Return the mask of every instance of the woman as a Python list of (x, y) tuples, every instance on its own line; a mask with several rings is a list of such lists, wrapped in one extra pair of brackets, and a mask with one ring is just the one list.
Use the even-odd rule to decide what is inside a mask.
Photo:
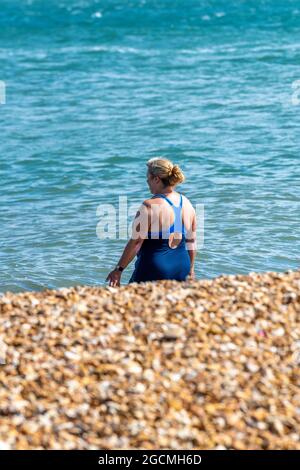
[(137, 212), (133, 225), (132, 234), (115, 269), (109, 273), (106, 279), (110, 286), (119, 286), (122, 272), (137, 254), (137, 258), (134, 271), (128, 283), (141, 282), (165, 279), (171, 279), (182, 281), (195, 278), (194, 269), (194, 264), (196, 252), (196, 213), (190, 201), (183, 195), (175, 191), (176, 185), (182, 183), (185, 178), (180, 168), (167, 159), (157, 157), (148, 160), (147, 182), (153, 197), (144, 201)]

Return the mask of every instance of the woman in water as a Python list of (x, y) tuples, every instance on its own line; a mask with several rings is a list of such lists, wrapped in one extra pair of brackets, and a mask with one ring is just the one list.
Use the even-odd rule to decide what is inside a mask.
[(185, 178), (180, 168), (167, 159), (157, 157), (148, 160), (147, 182), (153, 196), (142, 203), (134, 219), (132, 234), (115, 269), (109, 273), (106, 279), (110, 286), (120, 286), (121, 273), (133, 259), (137, 255), (134, 271), (128, 283), (171, 279), (181, 281), (195, 278), (194, 271), (194, 264), (196, 252), (196, 213), (190, 201), (183, 195), (175, 191), (176, 185), (182, 183)]

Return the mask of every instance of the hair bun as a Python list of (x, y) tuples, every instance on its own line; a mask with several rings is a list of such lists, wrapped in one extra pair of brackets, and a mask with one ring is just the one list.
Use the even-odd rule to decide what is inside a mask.
[(173, 175), (174, 165), (172, 165), (171, 167), (170, 165), (168, 172), (168, 176), (169, 176)]
[(175, 184), (179, 184), (183, 182), (185, 179), (184, 175), (181, 170), (179, 166), (176, 164), (174, 164), (172, 168), (172, 171), (169, 177), (171, 186), (172, 185)]

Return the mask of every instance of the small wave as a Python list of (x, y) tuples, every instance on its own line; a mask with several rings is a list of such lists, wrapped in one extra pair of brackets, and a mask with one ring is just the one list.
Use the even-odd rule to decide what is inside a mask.
[(5, 57), (9, 56), (13, 57), (28, 58), (32, 59), (43, 60), (47, 58), (53, 54), (63, 54), (94, 53), (101, 52), (108, 53), (129, 54), (133, 54), (142, 56), (147, 57), (155, 56), (160, 54), (159, 50), (154, 50), (138, 49), (133, 47), (125, 46), (117, 46), (96, 45), (92, 46), (70, 46), (58, 48), (48, 48), (47, 51), (43, 49), (30, 50), (24, 49), (16, 49), (12, 50), (6, 49), (0, 49), (0, 57), (4, 56)]
[(105, 52), (112, 52), (125, 53), (140, 54), (144, 52), (146, 52), (132, 47), (120, 46), (93, 46), (88, 49), (91, 51), (100, 52), (104, 51)]
[(101, 12), (99, 11), (96, 12), (91, 15), (92, 18), (101, 18), (103, 16)]
[(113, 53), (128, 54), (133, 54), (145, 56), (152, 56), (158, 54), (159, 52), (155, 50), (151, 50), (139, 49), (133, 47), (127, 46), (122, 46), (114, 45), (116, 46), (98, 45), (92, 46), (79, 46), (64, 47), (59, 49), (54, 50), (54, 52), (60, 52), (65, 53), (72, 52), (70, 53), (101, 52)]
[(235, 52), (237, 48), (230, 46), (226, 47), (222, 46), (218, 46), (214, 47), (206, 48), (201, 47), (197, 47), (193, 49), (182, 49), (177, 52), (179, 52), (185, 54), (204, 54), (208, 53), (210, 54), (228, 52)]

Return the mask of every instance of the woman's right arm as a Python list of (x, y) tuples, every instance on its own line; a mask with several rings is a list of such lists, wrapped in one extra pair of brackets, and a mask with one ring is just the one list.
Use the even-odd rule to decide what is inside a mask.
[[(128, 266), (137, 254), (147, 235), (149, 220), (149, 204), (145, 200), (137, 212), (134, 220), (132, 226), (132, 235), (127, 243), (119, 260), (117, 264), (124, 268), (123, 270)], [(106, 279), (108, 281), (110, 286), (120, 286), (121, 273), (119, 270), (113, 269), (108, 275)]]

